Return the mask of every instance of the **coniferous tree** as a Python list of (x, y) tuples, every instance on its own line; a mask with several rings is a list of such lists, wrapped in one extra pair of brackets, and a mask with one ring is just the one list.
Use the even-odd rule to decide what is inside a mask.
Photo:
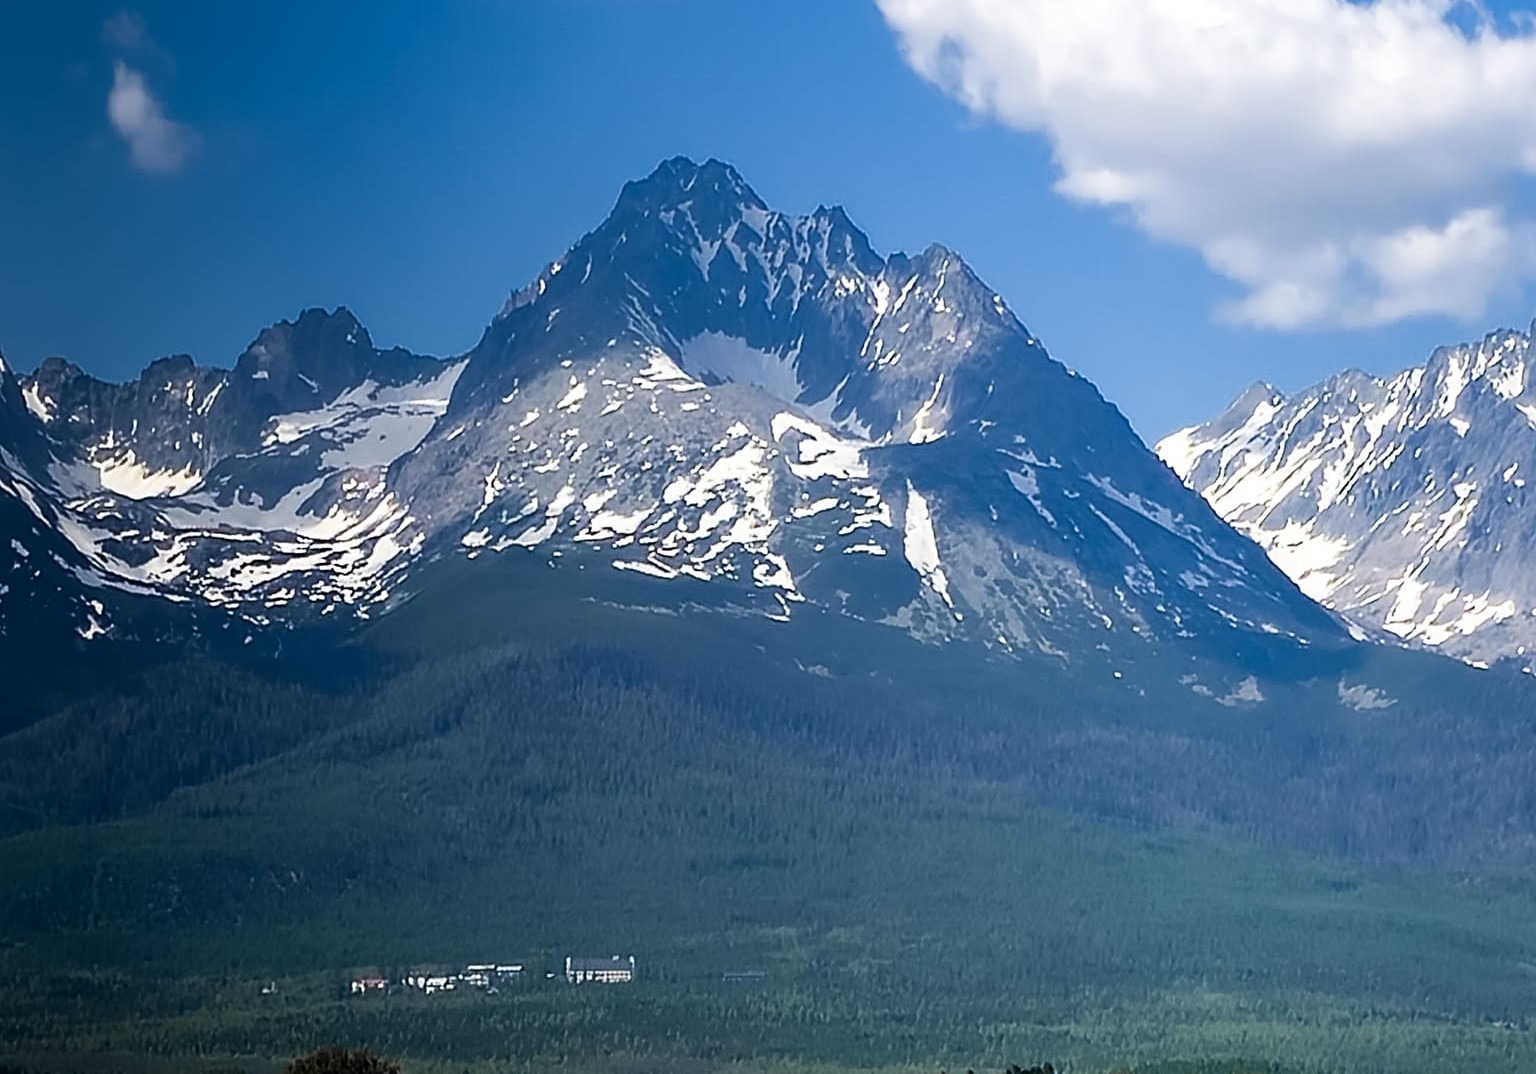
[(367, 1049), (350, 1050), (339, 1047), (327, 1047), (293, 1060), (284, 1069), (284, 1074), (401, 1074), (398, 1065), (380, 1058)]

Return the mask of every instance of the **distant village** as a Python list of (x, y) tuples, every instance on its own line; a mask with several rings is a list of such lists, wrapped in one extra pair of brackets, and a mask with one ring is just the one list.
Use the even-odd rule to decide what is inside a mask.
[[(350, 979), (349, 992), (353, 997), (414, 991), (429, 995), (467, 990), (496, 994), (503, 988), (520, 983), (525, 979), (525, 965), (481, 963), (468, 965), (458, 972), (436, 969), (417, 969), (393, 976), (376, 971), (361, 972)], [(564, 964), (564, 980), (571, 984), (627, 984), (635, 980), (636, 960), (633, 955), (596, 958), (568, 956)], [(560, 975), (553, 971), (543, 974), (546, 979), (554, 980)]]

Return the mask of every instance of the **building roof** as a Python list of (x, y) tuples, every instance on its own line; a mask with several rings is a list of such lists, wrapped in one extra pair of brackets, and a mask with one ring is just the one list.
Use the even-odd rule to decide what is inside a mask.
[(567, 957), (567, 969), (580, 971), (593, 970), (612, 970), (617, 969), (632, 970), (636, 964), (634, 956), (621, 957), (615, 956), (608, 958), (589, 958)]

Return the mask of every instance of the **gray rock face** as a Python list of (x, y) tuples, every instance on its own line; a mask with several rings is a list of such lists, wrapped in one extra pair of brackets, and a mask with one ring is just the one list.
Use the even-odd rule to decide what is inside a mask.
[(261, 618), (348, 607), (366, 613), (412, 585), (413, 566), (436, 556), (529, 555), (652, 578), (677, 601), (724, 600), (786, 620), (813, 606), (889, 623), (934, 641), (957, 639), (1060, 659), (1193, 643), (1230, 653), (1268, 634), (1329, 643), (1342, 628), (1166, 470), (1092, 386), (1056, 362), (958, 256), (936, 245), (917, 256), (879, 256), (839, 208), (794, 217), (770, 210), (728, 165), (675, 159), (622, 191), (611, 217), (509, 299), (472, 352), (450, 363), (376, 350), (349, 313), (312, 313), (263, 333), (228, 374), (173, 359), (154, 365), (136, 385), (103, 386), (58, 363), (18, 382), (24, 416), (46, 445), (46, 488), (71, 520), (72, 543), (103, 575), (179, 597), (224, 604)]
[(1290, 398), (1256, 384), (1213, 422), (1179, 431), (1157, 445), (1158, 454), (1227, 520), (1262, 545), (1303, 590), (1370, 631), (1382, 631), (1480, 664), (1507, 657), (1528, 661), (1536, 640), (1536, 514), (1527, 481), (1536, 480), (1536, 384), (1531, 383), (1531, 335), (1504, 330), (1473, 344), (1437, 349), (1426, 365), (1383, 379), (1351, 370)]

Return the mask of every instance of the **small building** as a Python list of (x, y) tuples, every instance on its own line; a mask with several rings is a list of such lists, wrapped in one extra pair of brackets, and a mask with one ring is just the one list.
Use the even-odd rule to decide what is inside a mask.
[(425, 970), (413, 972), (403, 980), (406, 986), (430, 995), (439, 992), (457, 990), (458, 976), (450, 974)]
[(514, 983), (520, 980), (524, 970), (523, 964), (486, 964), (469, 964), (457, 978), (463, 985), (485, 991), (496, 991), (499, 986)]
[(567, 981), (572, 984), (589, 983), (615, 984), (632, 982), (635, 976), (636, 958), (632, 955), (627, 957), (615, 956), (608, 958), (588, 958), (566, 957), (565, 972)]

